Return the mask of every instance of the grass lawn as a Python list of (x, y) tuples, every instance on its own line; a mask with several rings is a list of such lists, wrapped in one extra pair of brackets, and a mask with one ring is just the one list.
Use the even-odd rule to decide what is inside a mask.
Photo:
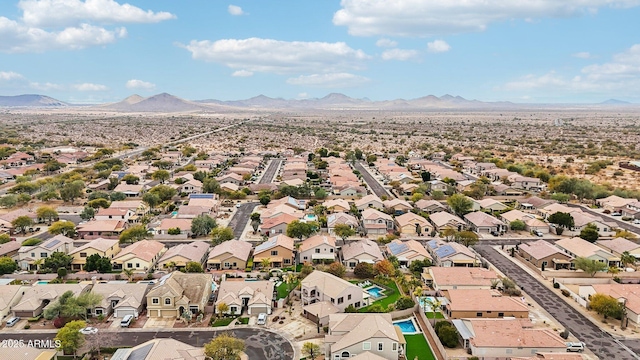
[(425, 312), (426, 317), (429, 319), (444, 319), (444, 317), (442, 313), (440, 312)]
[(229, 317), (227, 318), (222, 318), (215, 321), (212, 326), (215, 327), (227, 326), (228, 325), (233, 321), (235, 320), (235, 318)]
[(244, 325), (248, 324), (249, 320), (249, 318), (245, 317), (240, 317), (238, 320), (238, 321), (240, 324), (244, 324)]
[[(396, 284), (394, 280), (389, 280), (382, 283), (386, 288), (384, 294), (387, 296), (379, 300), (373, 302), (370, 306), (374, 304), (380, 304), (385, 310), (389, 304), (394, 304), (400, 297), (400, 293)], [(366, 312), (368, 307), (364, 307), (359, 310), (359, 312)]]
[(414, 335), (404, 335), (407, 345), (406, 358), (409, 360), (417, 359), (420, 360), (436, 360), (423, 334), (416, 334)]
[[(286, 297), (289, 293), (289, 284), (284, 283), (283, 281), (281, 285), (277, 287), (277, 293), (278, 299), (281, 299)], [(298, 286), (299, 282), (300, 281), (296, 281), (296, 282), (290, 285), (290, 289), (292, 290), (296, 288)]]

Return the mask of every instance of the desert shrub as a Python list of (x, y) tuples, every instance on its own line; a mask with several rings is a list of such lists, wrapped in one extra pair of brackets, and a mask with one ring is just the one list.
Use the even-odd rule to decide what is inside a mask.
[(410, 297), (406, 296), (403, 296), (398, 299), (395, 304), (396, 309), (401, 310), (412, 308), (415, 304), (414, 300)]

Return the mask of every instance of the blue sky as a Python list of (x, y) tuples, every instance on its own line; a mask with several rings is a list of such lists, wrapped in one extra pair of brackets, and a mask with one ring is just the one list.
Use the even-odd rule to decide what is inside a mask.
[(640, 0), (268, 0), (221, 1), (217, 0), (4, 0), (0, 2), (0, 95), (40, 93), (65, 101), (81, 103), (117, 101), (135, 93), (145, 96), (166, 92), (191, 100), (206, 99), (235, 100), (261, 95), (291, 99), (322, 97), (334, 91), (353, 97), (380, 100), (450, 94), (485, 101), (510, 101), (526, 103), (594, 103), (613, 98), (640, 103)]

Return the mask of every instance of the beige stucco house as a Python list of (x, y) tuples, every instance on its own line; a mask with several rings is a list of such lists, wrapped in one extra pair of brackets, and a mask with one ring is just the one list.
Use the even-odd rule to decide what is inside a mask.
[(212, 292), (212, 284), (213, 280), (211, 274), (193, 273), (183, 273), (179, 271), (175, 271), (170, 274), (164, 276), (158, 282), (146, 295), (147, 301), (147, 312), (150, 318), (177, 318), (185, 311), (191, 311), (194, 315), (201, 311), (204, 312), (206, 305)]

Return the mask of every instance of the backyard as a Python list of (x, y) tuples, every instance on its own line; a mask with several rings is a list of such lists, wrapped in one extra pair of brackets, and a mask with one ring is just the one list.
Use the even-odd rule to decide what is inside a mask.
[(380, 281), (378, 285), (384, 285), (385, 289), (384, 293), (385, 297), (375, 301), (368, 306), (360, 309), (359, 312), (366, 312), (372, 305), (377, 304), (381, 306), (385, 309), (387, 309), (388, 305), (393, 304), (399, 299), (400, 293), (396, 284), (392, 279), (384, 281)]
[(423, 334), (415, 334), (413, 335), (404, 335), (407, 344), (407, 348), (406, 355), (407, 360), (435, 360), (433, 353)]
[(301, 281), (297, 280), (294, 283), (288, 284), (286, 282), (282, 282), (277, 288), (277, 297), (278, 299), (282, 299), (286, 297), (290, 292), (292, 290), (296, 288), (300, 282)]

